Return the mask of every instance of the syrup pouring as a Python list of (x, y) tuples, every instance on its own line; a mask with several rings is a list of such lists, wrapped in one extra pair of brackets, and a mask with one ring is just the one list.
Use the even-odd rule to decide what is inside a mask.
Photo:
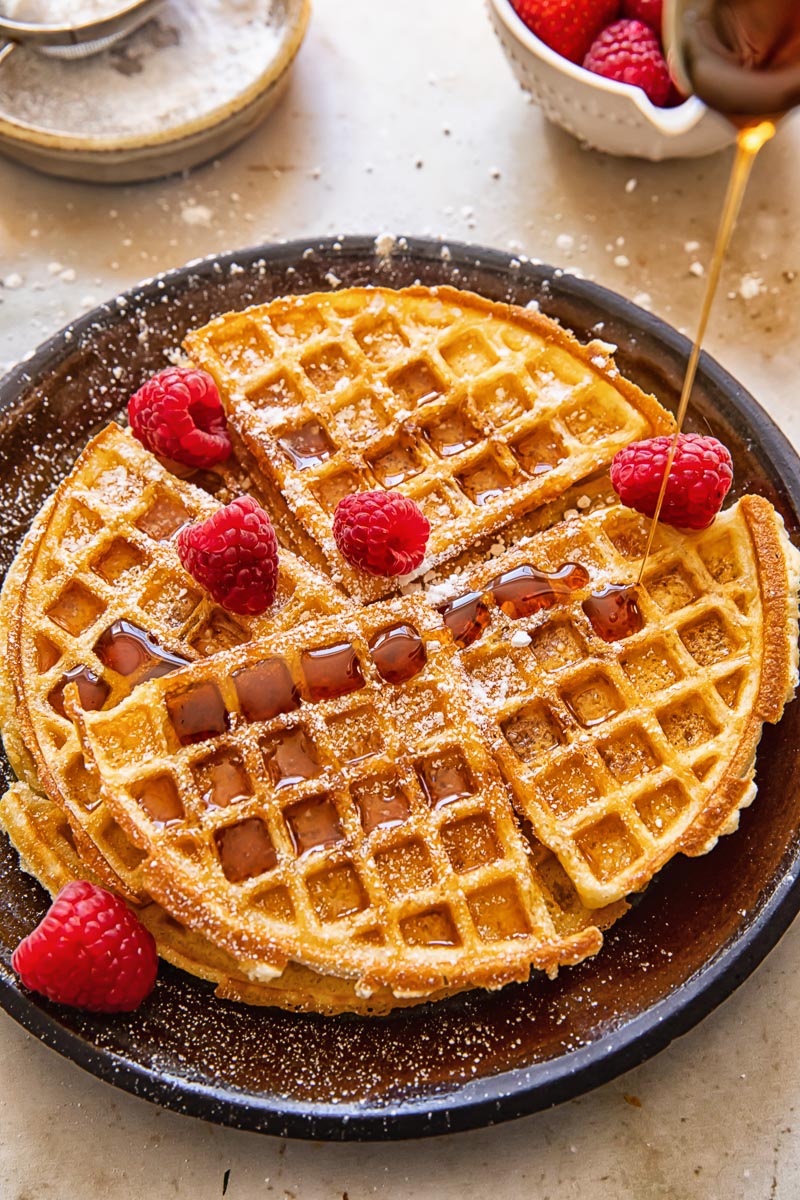
[(664, 37), (672, 71), (684, 91), (692, 93), (729, 119), (738, 128), (736, 152), (718, 229), (696, 333), (682, 389), (673, 436), (646, 545), (635, 585), (628, 585), (631, 593), (640, 585), (652, 547), (678, 443), (694, 385), (699, 358), (724, 261), (757, 152), (775, 135), (779, 120), (800, 101), (800, 5), (797, 0), (665, 0)]

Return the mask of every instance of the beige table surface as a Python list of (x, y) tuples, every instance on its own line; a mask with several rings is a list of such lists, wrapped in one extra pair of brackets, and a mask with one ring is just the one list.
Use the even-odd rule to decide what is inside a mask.
[[(656, 165), (596, 156), (548, 126), (517, 90), (479, 0), (316, 0), (316, 13), (289, 92), (266, 126), (223, 160), (163, 183), (114, 189), (55, 182), (0, 160), (0, 362), (11, 365), (73, 316), (143, 277), (211, 252), (282, 238), (348, 232), (438, 234), (516, 250), (578, 271), (644, 303), (682, 329), (693, 324), (703, 283), (695, 263), (706, 263), (730, 158)], [(215, 1198), (234, 1200), (363, 1200), (367, 1197), (532, 1200), (793, 1200), (800, 1195), (800, 1062), (800, 922), (747, 983), (704, 1023), (649, 1063), (581, 1100), (504, 1127), (422, 1143), (364, 1146), (290, 1143), (219, 1128), (159, 1110), (89, 1077), (0, 1016), (0, 1200)], [(800, 355), (800, 123), (795, 122), (762, 154), (725, 275), (708, 345), (798, 443)]]

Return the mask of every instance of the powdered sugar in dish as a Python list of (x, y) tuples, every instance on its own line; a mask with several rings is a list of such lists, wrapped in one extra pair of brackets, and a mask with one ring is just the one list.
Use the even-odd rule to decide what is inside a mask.
[(50, 25), (81, 25), (113, 16), (129, 6), (123, 0), (5, 0), (0, 5), (0, 15), (23, 22)]
[[(0, 118), (53, 133), (89, 138), (147, 138), (206, 118), (240, 99), (264, 77), (281, 44), (282, 31), (279, 8), (270, 0), (205, 0), (201, 5), (188, 0), (169, 0), (155, 17), (130, 37), (102, 53), (77, 63), (59, 61), (23, 47), (8, 59), (0, 73)], [(71, 14), (109, 7), (110, 0), (53, 0), (52, 12), (70, 9)], [(16, 0), (15, 11), (23, 6), (50, 8), (50, 0)], [(6, 15), (13, 0), (0, 0)]]

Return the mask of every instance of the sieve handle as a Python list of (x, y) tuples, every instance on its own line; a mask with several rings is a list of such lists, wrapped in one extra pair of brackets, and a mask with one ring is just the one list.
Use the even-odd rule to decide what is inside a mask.
[(2, 41), (0, 44), (0, 64), (6, 60), (14, 50), (18, 43), (11, 41)]

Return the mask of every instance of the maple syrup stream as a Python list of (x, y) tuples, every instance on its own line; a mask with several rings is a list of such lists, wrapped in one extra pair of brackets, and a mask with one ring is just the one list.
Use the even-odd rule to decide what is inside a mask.
[(759, 151), (776, 133), (776, 125), (771, 119), (742, 127), (737, 136), (737, 148), (709, 270), (708, 278), (695, 338), (688, 364), (676, 417), (676, 429), (671, 442), (655, 510), (635, 586), (640, 586), (652, 547), (678, 443), (694, 384), (701, 350), (724, 259), (736, 222), (753, 165)]

